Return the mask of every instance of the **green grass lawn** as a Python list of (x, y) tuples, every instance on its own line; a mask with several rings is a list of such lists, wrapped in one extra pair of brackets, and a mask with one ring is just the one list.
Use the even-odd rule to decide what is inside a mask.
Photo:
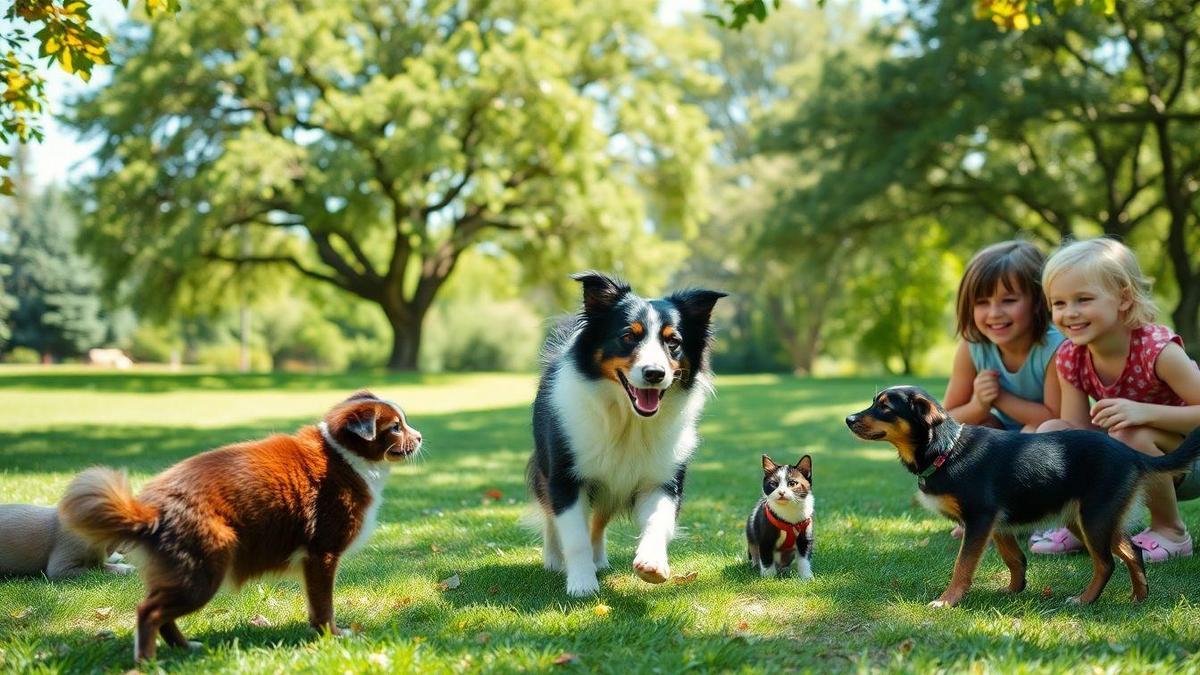
[[(157, 669), (253, 672), (315, 670), (331, 672), (573, 670), (628, 672), (699, 670), (949, 670), (1119, 672), (1200, 670), (1200, 557), (1150, 568), (1150, 600), (1134, 606), (1122, 567), (1095, 607), (1064, 606), (1089, 580), (1087, 557), (1031, 558), (1028, 591), (1014, 598), (1000, 594), (1008, 574), (994, 551), (985, 555), (973, 590), (956, 610), (927, 609), (945, 586), (957, 548), (948, 523), (913, 507), (915, 480), (901, 469), (890, 446), (858, 442), (844, 429), (843, 416), (864, 406), (885, 380), (806, 380), (768, 376), (722, 376), (702, 424), (704, 441), (691, 467), (679, 537), (670, 548), (673, 574), (698, 574), (691, 583), (644, 584), (629, 571), (637, 532), (626, 521), (609, 532), (612, 570), (602, 575), (602, 592), (592, 600), (569, 599), (561, 575), (542, 570), (537, 540), (517, 524), (525, 503), (522, 473), (530, 446), (529, 412), (534, 376), (241, 376), (92, 373), (26, 370), (0, 371), (0, 500), (53, 504), (74, 472), (97, 463), (127, 467), (137, 483), (181, 459), (209, 448), (311, 423), (329, 406), (363, 385), (400, 402), (427, 441), (422, 460), (393, 469), (378, 529), (369, 547), (344, 561), (335, 593), (336, 618), (359, 632), (352, 638), (318, 638), (307, 628), (304, 598), (297, 583), (283, 581), (252, 582), (179, 622), (186, 635), (207, 645), (200, 653), (183, 653), (160, 645)], [(123, 671), (131, 667), (132, 632), (141, 582), (95, 572), (73, 581), (0, 580), (0, 671)], [(814, 581), (761, 579), (745, 565), (741, 523), (759, 495), (761, 452), (782, 460), (813, 454), (816, 495)], [(1200, 501), (1184, 507), (1187, 522), (1200, 531)], [(458, 574), (461, 586), (440, 590), (439, 581)], [(925, 381), (939, 395), (943, 381)]]

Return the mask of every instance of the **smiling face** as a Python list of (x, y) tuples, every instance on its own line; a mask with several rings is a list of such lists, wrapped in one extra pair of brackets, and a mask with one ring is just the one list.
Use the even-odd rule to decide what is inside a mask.
[(380, 399), (366, 390), (355, 394), (331, 410), (324, 419), (330, 434), (342, 447), (372, 462), (389, 461), (399, 461), (415, 454), (420, 450), (422, 439), (420, 432), (408, 425), (404, 412), (394, 403)]
[(1005, 283), (997, 283), (990, 294), (976, 297), (973, 306), (973, 317), (976, 328), (983, 337), (1000, 347), (1016, 346), (1030, 339), (1033, 325), (1033, 298), (1027, 293), (1020, 289), (1014, 280), (1005, 280)]
[(1099, 338), (1123, 327), (1125, 315), (1132, 303), (1130, 299), (1118, 295), (1080, 270), (1065, 269), (1054, 277), (1047, 289), (1047, 295), (1051, 308), (1053, 322), (1070, 341), (1077, 345), (1087, 345)]
[(653, 417), (673, 385), (686, 389), (691, 387), (698, 371), (703, 368), (710, 335), (711, 308), (724, 293), (697, 290), (680, 292), (663, 299), (644, 299), (634, 294), (626, 284), (601, 274), (587, 273), (574, 277), (584, 284), (584, 309), (582, 314), (576, 365), (588, 376), (609, 381), (621, 388), (635, 413), (643, 417)]

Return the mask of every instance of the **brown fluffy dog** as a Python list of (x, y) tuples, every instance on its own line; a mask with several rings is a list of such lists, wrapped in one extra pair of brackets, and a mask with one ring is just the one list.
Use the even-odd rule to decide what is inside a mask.
[(99, 467), (87, 470), (72, 482), (59, 506), (63, 522), (94, 542), (122, 542), (144, 559), (140, 569), (148, 594), (138, 607), (134, 649), (135, 660), (154, 659), (158, 633), (170, 646), (189, 647), (175, 620), (204, 606), (227, 579), (235, 585), (268, 572), (302, 571), (308, 599), (310, 625), (337, 634), (331, 596), (339, 558), (351, 548), (365, 542), (374, 526), (390, 464), (418, 452), (422, 440), (399, 407), (363, 390), (331, 409), (319, 425), (302, 427), (293, 435), (277, 435), (258, 441), (231, 445), (184, 460), (150, 481), (135, 499), (122, 473)]

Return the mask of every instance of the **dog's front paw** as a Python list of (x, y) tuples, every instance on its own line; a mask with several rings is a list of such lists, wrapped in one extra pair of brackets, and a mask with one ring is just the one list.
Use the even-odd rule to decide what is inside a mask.
[(641, 579), (647, 582), (657, 584), (667, 581), (670, 577), (670, 569), (667, 557), (664, 552), (663, 554), (638, 554), (633, 562), (634, 571)]
[(546, 546), (543, 553), (543, 565), (545, 570), (557, 572), (565, 570), (565, 565), (563, 557), (559, 552)]
[(797, 576), (799, 580), (805, 581), (812, 580), (814, 576), (812, 571), (810, 562), (805, 558), (800, 558), (798, 565)]
[(955, 605), (947, 600), (939, 599), (928, 603), (928, 607), (933, 608), (949, 608)]
[(120, 563), (104, 563), (103, 566), (105, 571), (113, 574), (124, 575), (130, 574), (136, 571), (136, 568), (131, 565)]
[(594, 573), (586, 574), (568, 575), (566, 588), (567, 594), (573, 597), (584, 597), (596, 594), (599, 590), (599, 581)]
[(1080, 605), (1084, 604), (1080, 596), (1071, 596), (1066, 598), (1064, 602), (1068, 605)]
[(597, 570), (606, 570), (610, 568), (610, 563), (605, 552), (597, 552), (593, 558), (594, 564)]

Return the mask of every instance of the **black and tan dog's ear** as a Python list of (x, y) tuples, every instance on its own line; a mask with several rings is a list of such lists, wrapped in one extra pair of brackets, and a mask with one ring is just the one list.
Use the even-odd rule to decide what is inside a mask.
[(762, 458), (762, 464), (764, 472), (768, 473), (772, 473), (776, 471), (780, 466), (775, 462), (767, 455), (763, 453)]
[(811, 480), (812, 476), (812, 464), (811, 455), (805, 454), (799, 461), (796, 466), (800, 472), (806, 479)]
[(912, 398), (912, 404), (915, 410), (923, 419), (930, 428), (935, 427), (946, 421), (946, 414), (938, 403), (922, 393), (915, 393)]
[(367, 441), (373, 441), (376, 435), (377, 408), (373, 405), (364, 405), (359, 408), (348, 413), (345, 428), (352, 433)]
[(595, 271), (588, 271), (572, 275), (571, 278), (581, 283), (583, 287), (583, 301), (585, 313), (593, 314), (603, 312), (615, 305), (623, 296), (630, 292), (631, 288), (628, 284), (621, 280)]

